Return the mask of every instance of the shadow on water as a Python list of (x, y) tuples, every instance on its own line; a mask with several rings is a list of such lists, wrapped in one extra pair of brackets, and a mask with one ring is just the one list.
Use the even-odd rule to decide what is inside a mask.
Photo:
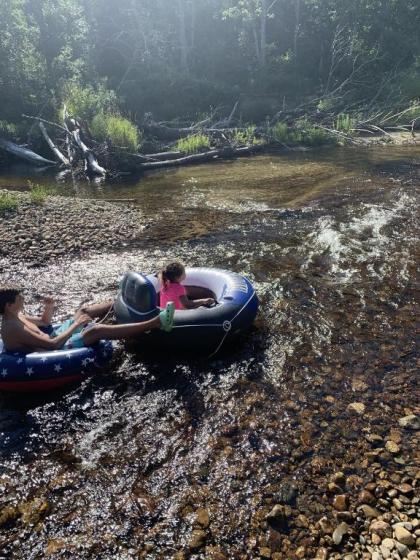
[[(270, 528), (264, 519), (275, 503), (285, 498), (304, 515), (319, 517), (331, 511), (324, 498), (325, 479), (338, 469), (365, 477), (366, 433), (386, 434), (390, 424), (411, 405), (416, 386), (415, 306), (418, 221), (415, 212), (419, 184), (416, 163), (418, 151), (394, 150), (347, 150), (273, 158), (264, 157), (150, 176), (132, 185), (79, 186), (85, 197), (136, 197), (145, 214), (154, 213), (149, 239), (143, 246), (72, 261), (53, 263), (36, 271), (26, 263), (3, 266), (3, 280), (27, 282), (29, 312), (36, 310), (35, 294), (49, 291), (59, 295), (58, 318), (68, 316), (81, 300), (101, 300), (113, 295), (123, 270), (155, 271), (174, 256), (190, 265), (228, 268), (247, 275), (256, 287), (262, 307), (253, 328), (209, 360), (188, 356), (160, 356), (128, 345), (120, 348), (108, 370), (77, 385), (47, 396), (1, 396), (1, 507), (12, 507), (5, 529), (0, 527), (0, 544), (8, 557), (31, 559), (51, 554), (59, 558), (171, 558), (186, 550), (191, 558), (211, 558), (200, 548), (190, 548), (194, 532), (204, 527), (206, 546), (223, 551), (227, 558), (256, 558), (260, 545), (281, 551), (283, 535), (274, 521)], [(356, 400), (367, 408), (361, 417), (349, 417), (348, 405)], [(197, 509), (209, 514), (209, 525), (196, 523)], [(296, 528), (289, 524), (282, 533), (293, 535)]]

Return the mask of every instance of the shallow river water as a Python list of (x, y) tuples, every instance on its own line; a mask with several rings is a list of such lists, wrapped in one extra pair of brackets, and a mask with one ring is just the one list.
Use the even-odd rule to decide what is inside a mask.
[[(36, 178), (21, 170), (0, 176), (0, 186), (26, 187), (27, 180), (49, 182), (63, 195), (112, 199), (133, 199), (149, 223), (143, 247), (77, 260), (59, 262), (40, 268), (0, 261), (2, 280), (25, 279), (30, 309), (35, 309), (35, 293), (51, 292), (57, 295), (59, 317), (65, 317), (79, 302), (113, 296), (121, 273), (130, 268), (150, 273), (173, 257), (193, 266), (205, 265), (234, 270), (247, 275), (256, 287), (262, 305), (254, 328), (211, 360), (148, 354), (132, 345), (120, 347), (110, 368), (79, 385), (46, 397), (1, 396), (0, 405), (1, 468), (0, 473), (0, 509), (20, 505), (20, 514), (0, 527), (0, 558), (207, 558), (258, 558), (261, 546), (293, 559), (293, 543), (303, 543), (309, 552), (319, 545), (298, 525), (279, 532), (266, 524), (265, 515), (286, 491), (294, 513), (317, 519), (330, 509), (321, 482), (338, 469), (364, 477), (365, 433), (388, 429), (389, 423), (414, 407), (417, 355), (415, 340), (418, 216), (416, 212), (420, 183), (420, 148), (382, 148), (346, 149), (241, 159), (236, 162), (193, 167), (107, 185), (58, 183), (53, 176)], [(354, 401), (365, 403), (365, 414), (350, 419), (346, 408)], [(407, 450), (405, 464), (413, 460)]]

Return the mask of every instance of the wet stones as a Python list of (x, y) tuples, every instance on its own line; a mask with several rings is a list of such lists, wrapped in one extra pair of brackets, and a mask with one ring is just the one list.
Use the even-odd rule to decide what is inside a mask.
[[(60, 256), (79, 255), (110, 248), (115, 249), (124, 248), (142, 238), (147, 221), (139, 210), (134, 207), (102, 201), (86, 200), (56, 196), (47, 198), (42, 205), (31, 204), (29, 197), (23, 193), (15, 193), (21, 202), (16, 211), (5, 216), (0, 221), (0, 237), (2, 241), (0, 249), (0, 256), (8, 257), (14, 261), (20, 260), (40, 265)], [(21, 227), (22, 222), (25, 227)]]
[(188, 542), (188, 547), (192, 550), (196, 550), (204, 546), (207, 537), (206, 532), (200, 529), (196, 529), (192, 531), (190, 538)]
[(332, 538), (333, 541), (335, 545), (339, 545), (341, 542), (344, 536), (348, 533), (349, 529), (348, 523), (342, 522), (336, 528), (333, 533)]
[(347, 412), (352, 415), (359, 416), (364, 414), (366, 409), (366, 407), (363, 403), (359, 402), (354, 402), (350, 404), (349, 404), (347, 408)]
[(291, 515), (292, 511), (290, 506), (286, 505), (276, 504), (272, 509), (266, 516), (266, 521), (275, 529), (279, 531), (283, 531), (287, 529), (288, 525), (288, 520)]
[(404, 417), (400, 418), (398, 422), (401, 427), (408, 430), (420, 430), (420, 416), (413, 414), (411, 414)]
[(403, 526), (399, 524), (398, 524), (394, 526), (394, 533), (396, 540), (403, 544), (407, 546), (411, 546), (415, 544), (415, 539), (411, 533)]

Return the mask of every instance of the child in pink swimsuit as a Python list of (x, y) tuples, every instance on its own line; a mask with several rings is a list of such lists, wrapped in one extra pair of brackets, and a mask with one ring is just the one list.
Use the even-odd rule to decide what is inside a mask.
[(161, 271), (159, 275), (161, 283), (160, 300), (160, 307), (164, 308), (168, 302), (173, 302), (176, 310), (191, 309), (201, 306), (210, 305), (215, 302), (213, 298), (208, 298), (193, 300), (188, 297), (185, 287), (181, 283), (186, 277), (185, 268), (180, 262), (174, 262), (169, 264), (163, 269)]

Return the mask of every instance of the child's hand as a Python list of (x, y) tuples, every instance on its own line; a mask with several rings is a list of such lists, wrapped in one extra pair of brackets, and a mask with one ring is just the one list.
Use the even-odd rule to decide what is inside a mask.
[(53, 307), (55, 304), (55, 299), (49, 296), (44, 296), (42, 302), (43, 300), (44, 305), (49, 307)]
[(74, 324), (78, 326), (84, 326), (92, 322), (92, 318), (88, 315), (83, 313), (75, 319)]

